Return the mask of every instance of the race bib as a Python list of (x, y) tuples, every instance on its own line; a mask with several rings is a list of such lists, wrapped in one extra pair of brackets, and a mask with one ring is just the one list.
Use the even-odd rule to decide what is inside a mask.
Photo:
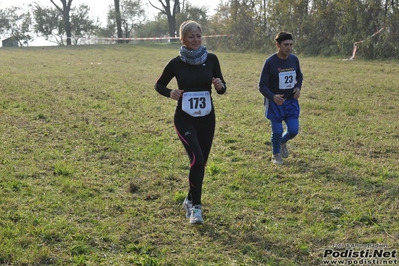
[(210, 92), (208, 91), (200, 91), (196, 92), (187, 92), (183, 93), (182, 102), (182, 110), (188, 114), (193, 117), (201, 117), (209, 114), (212, 110), (212, 105), (211, 101)]
[(279, 89), (283, 90), (288, 89), (292, 89), (295, 87), (296, 79), (296, 72), (294, 71), (288, 71), (286, 72), (280, 72), (279, 75)]

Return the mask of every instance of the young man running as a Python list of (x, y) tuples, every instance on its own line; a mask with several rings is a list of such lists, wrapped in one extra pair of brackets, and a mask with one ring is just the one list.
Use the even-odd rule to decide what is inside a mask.
[[(282, 31), (275, 38), (276, 44), (278, 51), (266, 59), (260, 76), (259, 85), (259, 90), (265, 99), (265, 117), (270, 120), (272, 131), (271, 139), (272, 147), (272, 162), (279, 165), (283, 164), (282, 158), (287, 158), (290, 154), (287, 146), (287, 142), (292, 139), (298, 134), (299, 128), (299, 120), (300, 108), (298, 100), (300, 96), (303, 78), (300, 66), (299, 60), (296, 56), (292, 54), (293, 42), (293, 37), (291, 33)], [(286, 131), (283, 133), (283, 120), (286, 125)]]

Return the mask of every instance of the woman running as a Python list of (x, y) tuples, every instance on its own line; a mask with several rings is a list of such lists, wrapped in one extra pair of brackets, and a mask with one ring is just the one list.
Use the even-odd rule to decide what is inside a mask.
[[(216, 55), (208, 52), (205, 46), (202, 45), (202, 28), (196, 21), (184, 21), (180, 27), (180, 40), (182, 44), (179, 55), (169, 61), (155, 85), (155, 90), (162, 95), (177, 101), (174, 117), (174, 124), (178, 135), (188, 155), (190, 163), (190, 168), (188, 177), (189, 181), (189, 189), (188, 194), (183, 203), (186, 212), (186, 216), (189, 220), (191, 224), (203, 224), (201, 197), (203, 181), (205, 172), (205, 168), (211, 148), (214, 136), (215, 126), (215, 113), (211, 95), (212, 89), (212, 83), (218, 95), (226, 93), (226, 84), (223, 77), (218, 59)], [(167, 87), (172, 78), (176, 78), (178, 87), (177, 89), (171, 89)]]

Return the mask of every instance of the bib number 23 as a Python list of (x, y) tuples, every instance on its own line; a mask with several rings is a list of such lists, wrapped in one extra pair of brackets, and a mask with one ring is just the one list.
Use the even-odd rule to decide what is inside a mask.
[(194, 117), (199, 117), (204, 116), (210, 113), (212, 109), (210, 94), (208, 91), (203, 91), (199, 92), (187, 92), (183, 93), (182, 103), (182, 107), (183, 111), (190, 115)]
[(296, 79), (296, 72), (294, 71), (290, 71), (288, 72), (283, 72), (279, 73), (279, 88), (283, 90), (286, 89), (291, 89), (295, 87)]

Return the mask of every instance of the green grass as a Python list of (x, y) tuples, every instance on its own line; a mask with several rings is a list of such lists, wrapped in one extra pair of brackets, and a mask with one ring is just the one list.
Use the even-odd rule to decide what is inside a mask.
[(399, 64), (394, 62), (362, 61), (339, 61), (333, 58), (300, 58), (305, 78), (301, 99), (301, 132), (290, 144), (291, 155), (280, 168), (270, 164), (271, 147), (269, 122), (264, 118), (263, 99), (256, 86), (266, 55), (217, 52), (228, 86), (227, 95), (213, 95), (217, 116), (216, 136), (205, 176), (203, 200), (205, 223), (201, 226), (189, 226), (181, 205), (187, 190), (188, 159), (174, 131), (173, 116), (175, 102), (157, 94), (152, 87), (168, 60), (177, 55), (179, 49), (166, 45), (113, 45), (107, 46), (89, 46), (0, 49), (0, 245), (0, 265), (317, 265), (321, 263), (323, 251), (335, 244), (379, 243), (398, 248), (399, 170), (398, 78)]

